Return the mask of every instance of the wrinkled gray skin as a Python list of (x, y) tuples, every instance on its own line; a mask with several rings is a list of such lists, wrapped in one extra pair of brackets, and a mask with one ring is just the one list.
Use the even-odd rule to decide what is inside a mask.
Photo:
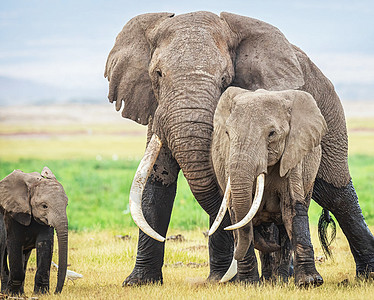
[[(271, 90), (299, 89), (309, 92), (314, 98), (328, 126), (328, 132), (322, 140), (322, 157), (313, 192), (313, 199), (334, 214), (348, 239), (356, 264), (357, 274), (367, 275), (374, 267), (374, 239), (363, 218), (351, 180), (347, 162), (347, 134), (343, 109), (332, 84), (299, 48), (291, 44), (277, 28), (258, 20), (223, 12), (220, 16), (207, 12), (195, 12), (176, 16), (170, 13), (155, 13), (136, 16), (127, 23), (117, 37), (115, 44), (108, 57), (105, 74), (109, 81), (109, 101), (115, 103), (117, 111), (123, 106), (122, 116), (148, 126), (148, 141), (154, 132), (162, 138), (163, 146), (143, 193), (142, 208), (146, 220), (160, 235), (166, 235), (174, 200), (178, 173), (182, 170), (197, 201), (210, 216), (210, 225), (215, 218), (222, 200), (222, 192), (216, 181), (210, 158), (211, 141), (213, 129), (213, 115), (222, 92), (230, 85), (252, 90), (262, 89)], [(141, 284), (151, 282), (162, 282), (162, 269), (164, 254), (164, 243), (153, 240), (140, 230), (136, 263), (132, 273), (124, 280), (124, 285)], [(209, 239), (210, 280), (219, 280), (226, 271), (232, 260), (233, 242), (232, 234), (222, 229), (231, 223), (227, 213), (221, 227)]]
[[(27, 262), (32, 250), (36, 247), (37, 255), (37, 271), (35, 276), (34, 293), (49, 293), (50, 269), (53, 251), (54, 228), (56, 230), (58, 241), (59, 267), (57, 275), (57, 283), (55, 293), (59, 293), (62, 291), (66, 275), (68, 247), (68, 224), (66, 210), (68, 199), (62, 186), (50, 170), (46, 166), (41, 173), (26, 173), (16, 170), (0, 181), (0, 204), (2, 212), (0, 220), (1, 280), (1, 291), (15, 295), (24, 293), (23, 289)], [(9, 270), (6, 261), (8, 254)]]
[[(320, 141), (327, 131), (326, 123), (312, 96), (306, 92), (290, 90), (278, 92), (261, 90), (254, 92), (235, 87), (229, 87), (221, 96), (214, 117), (214, 129), (212, 141), (212, 161), (219, 185), (225, 191), (229, 176), (231, 181), (231, 200), (229, 204), (229, 210), (232, 222), (237, 223), (245, 217), (252, 204), (252, 196), (255, 192), (257, 176), (265, 173), (265, 186), (261, 206), (251, 222), (234, 231), (236, 246), (234, 257), (238, 262), (238, 271), (239, 279), (257, 283), (259, 279), (256, 263), (247, 270), (241, 270), (243, 260), (253, 242), (253, 227), (265, 223), (284, 224), (295, 255), (295, 282), (301, 286), (323, 284), (322, 278), (316, 270), (314, 262), (314, 253), (310, 238), (308, 218), (307, 212), (310, 202), (313, 185), (320, 164), (321, 152)], [(253, 261), (256, 256), (252, 250)]]

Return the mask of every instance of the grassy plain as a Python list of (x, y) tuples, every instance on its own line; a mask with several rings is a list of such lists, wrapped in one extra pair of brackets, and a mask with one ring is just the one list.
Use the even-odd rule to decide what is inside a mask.
[[(166, 249), (163, 286), (155, 285), (142, 287), (122, 288), (121, 283), (131, 271), (135, 262), (136, 253), (137, 231), (128, 210), (128, 192), (138, 163), (144, 151), (146, 132), (145, 127), (120, 119), (104, 118), (101, 110), (92, 118), (81, 119), (82, 112), (76, 111), (72, 117), (60, 107), (57, 112), (36, 108), (41, 113), (47, 111), (49, 118), (35, 117), (35, 108), (28, 110), (31, 118), (27, 116), (17, 119), (19, 113), (6, 111), (6, 116), (0, 114), (0, 179), (17, 168), (27, 172), (41, 171), (45, 165), (49, 166), (63, 185), (69, 198), (68, 212), (70, 233), (69, 246), (69, 268), (84, 275), (83, 279), (67, 283), (62, 294), (63, 299), (201, 299), (215, 298), (220, 299), (245, 298), (272, 299), (312, 299), (326, 297), (338, 297), (342, 299), (372, 299), (374, 285), (372, 281), (366, 282), (354, 280), (355, 267), (345, 236), (338, 230), (337, 241), (333, 244), (335, 259), (316, 264), (326, 283), (317, 289), (299, 290), (291, 283), (285, 286), (267, 284), (259, 287), (252, 287), (234, 284), (220, 285), (202, 284), (209, 272), (207, 240), (202, 233), (208, 229), (208, 218), (194, 199), (183, 176), (179, 175), (178, 188), (168, 235), (182, 234), (186, 240), (182, 242), (166, 241)], [(348, 119), (349, 139), (349, 164), (352, 177), (366, 221), (374, 232), (374, 186), (374, 118)], [(312, 236), (316, 257), (323, 256), (316, 233), (316, 224), (321, 208), (312, 202), (310, 213)], [(35, 266), (35, 253), (31, 258), (26, 280), (26, 294), (31, 296)], [(52, 267), (51, 288), (55, 287), (57, 273)], [(120, 239), (115, 235), (128, 235), (130, 239)], [(50, 295), (42, 298), (54, 299), (58, 296)], [(66, 113), (69, 117), (62, 118)], [(88, 110), (82, 113), (90, 114)]]
[[(134, 265), (136, 253), (137, 229), (128, 227), (121, 230), (103, 230), (72, 232), (69, 238), (69, 269), (81, 273), (84, 277), (75, 281), (66, 283), (61, 296), (50, 295), (46, 296), (39, 296), (39, 299), (226, 299), (327, 299), (331, 298), (340, 299), (371, 299), (374, 292), (374, 280), (362, 281), (355, 278), (355, 267), (353, 259), (350, 253), (349, 246), (342, 232), (338, 228), (337, 239), (333, 244), (334, 260), (324, 260), (322, 251), (318, 242), (314, 243), (317, 269), (324, 279), (325, 283), (318, 288), (300, 289), (293, 284), (293, 279), (286, 285), (268, 283), (260, 286), (248, 286), (240, 284), (208, 284), (203, 281), (209, 275), (207, 240), (202, 233), (201, 229), (189, 230), (171, 229), (168, 236), (182, 234), (184, 241), (166, 240), (165, 263), (163, 268), (164, 284), (135, 287), (121, 287), (121, 283), (131, 271)], [(25, 291), (28, 296), (32, 295), (34, 274), (36, 263), (34, 254), (30, 259), (29, 267), (27, 273)], [(52, 266), (51, 273), (51, 290), (55, 289), (57, 273)], [(312, 238), (314, 242), (318, 240), (315, 226), (312, 226)], [(124, 239), (118, 238), (119, 234), (129, 237)], [(54, 261), (57, 261), (57, 251), (55, 250)], [(370, 226), (373, 232), (374, 226)]]

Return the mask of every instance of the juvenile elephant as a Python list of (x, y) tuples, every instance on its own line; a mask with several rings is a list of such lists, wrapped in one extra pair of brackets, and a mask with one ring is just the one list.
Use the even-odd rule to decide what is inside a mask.
[[(194, 12), (175, 16), (171, 13), (153, 13), (136, 16), (127, 23), (117, 37), (106, 63), (105, 76), (109, 81), (109, 99), (119, 111), (123, 105), (122, 116), (148, 126), (147, 150), (136, 175), (130, 195), (130, 207), (132, 216), (140, 228), (136, 264), (131, 274), (124, 280), (124, 285), (141, 284), (149, 282), (162, 282), (162, 269), (164, 254), (164, 242), (175, 196), (178, 172), (182, 170), (197, 201), (209, 215), (211, 226), (217, 214), (223, 197), (211, 165), (210, 156), (214, 112), (222, 92), (231, 85), (251, 90), (263, 89), (274, 90), (298, 89), (309, 92), (315, 100), (328, 125), (328, 133), (322, 138), (322, 156), (313, 191), (313, 199), (334, 214), (348, 239), (356, 264), (356, 273), (366, 275), (374, 269), (374, 238), (365, 223), (349, 173), (347, 161), (347, 133), (342, 106), (332, 84), (301, 50), (290, 43), (278, 29), (259, 20), (224, 12), (218, 16), (209, 12)], [(210, 280), (220, 280), (232, 262), (233, 238), (231, 233), (222, 229), (231, 223), (227, 213), (221, 225), (209, 239)]]
[[(235, 87), (229, 87), (221, 96), (214, 117), (214, 128), (212, 142), (212, 161), (219, 185), (226, 193), (216, 220), (211, 227), (217, 228), (228, 208), (233, 224), (224, 230), (234, 230), (236, 245), (234, 257), (238, 262), (238, 275), (240, 280), (255, 282), (259, 280), (257, 265), (253, 244), (253, 226), (267, 223), (284, 224), (294, 252), (295, 260), (295, 282), (299, 285), (319, 285), (323, 283), (322, 278), (315, 268), (314, 253), (310, 237), (307, 211), (310, 203), (314, 181), (318, 171), (321, 157), (321, 140), (327, 131), (327, 126), (312, 96), (306, 92), (290, 90), (280, 92), (260, 90), (253, 92)], [(249, 266), (242, 262), (246, 255), (250, 257), (253, 264)]]
[[(1, 241), (1, 291), (13, 294), (23, 294), (26, 266), (32, 249), (36, 248), (37, 254), (37, 269), (35, 277), (34, 293), (45, 293), (49, 291), (50, 268), (53, 252), (54, 229), (56, 229), (58, 240), (59, 266), (57, 276), (56, 294), (62, 291), (67, 269), (68, 241), (68, 222), (66, 212), (68, 199), (62, 186), (51, 171), (46, 166), (40, 174), (36, 172), (32, 173), (25, 173), (17, 169), (0, 181), (0, 204), (2, 211), (0, 218)], [(9, 270), (7, 263), (7, 255), (9, 262)]]

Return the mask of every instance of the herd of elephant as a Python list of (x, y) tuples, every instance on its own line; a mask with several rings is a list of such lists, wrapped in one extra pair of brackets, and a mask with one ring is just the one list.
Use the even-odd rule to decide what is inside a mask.
[[(288, 279), (292, 266), (296, 286), (320, 286), (324, 281), (314, 265), (314, 253), (309, 231), (308, 208), (312, 197), (327, 212), (333, 213), (348, 240), (356, 265), (356, 276), (368, 277), (374, 270), (374, 238), (365, 222), (349, 172), (347, 160), (348, 150), (346, 122), (341, 102), (331, 83), (301, 49), (291, 44), (277, 28), (256, 19), (224, 12), (218, 15), (208, 12), (194, 12), (180, 15), (169, 13), (153, 13), (136, 16), (127, 23), (117, 37), (106, 63), (105, 74), (109, 82), (109, 101), (114, 103), (118, 112), (123, 105), (122, 116), (148, 126), (147, 147), (136, 173), (130, 192), (130, 208), (132, 217), (140, 229), (135, 267), (122, 285), (134, 285), (163, 282), (162, 270), (166, 235), (176, 192), (178, 172), (182, 171), (196, 200), (209, 216), (209, 281), (237, 281), (257, 283), (260, 279), (254, 248), (259, 249), (262, 262), (262, 277)], [(63, 189), (49, 169), (45, 168), (41, 174), (15, 171), (0, 182), (0, 205), (5, 216), (0, 221), (1, 235), (0, 239), (2, 291), (22, 294), (26, 264), (32, 248), (37, 248), (38, 266), (34, 289), (35, 293), (49, 291), (49, 270), (53, 245), (53, 226), (58, 236), (60, 266), (56, 292), (61, 292), (66, 273), (67, 259), (67, 221), (66, 212), (67, 198)], [(6, 262), (7, 252), (9, 256), (9, 271)]]

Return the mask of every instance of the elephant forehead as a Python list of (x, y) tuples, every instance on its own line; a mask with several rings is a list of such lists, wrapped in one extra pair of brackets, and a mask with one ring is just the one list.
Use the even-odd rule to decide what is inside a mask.
[(260, 114), (261, 112), (266, 113), (273, 113), (282, 108), (283, 102), (281, 95), (272, 92), (266, 93), (257, 94), (257, 93), (250, 92), (246, 93), (240, 94), (236, 96), (236, 105), (237, 109), (248, 111), (256, 111), (256, 114)]
[(40, 182), (35, 188), (32, 199), (31, 200), (32, 204), (36, 202), (41, 202), (46, 201), (48, 202), (58, 200), (61, 204), (61, 202), (66, 205), (67, 205), (68, 201), (68, 199), (62, 186), (58, 181), (51, 179), (44, 179), (40, 181)]
[(158, 41), (163, 42), (175, 38), (180, 41), (184, 41), (185, 43), (195, 44), (199, 44), (201, 45), (212, 39), (219, 40), (229, 35), (228, 26), (222, 26), (223, 24), (222, 20), (215, 14), (208, 12), (195, 12), (191, 13), (179, 15), (172, 18), (165, 19), (154, 31), (152, 34)]
[(201, 11), (194, 12), (173, 16), (175, 17), (167, 19), (159, 25), (161, 30), (167, 30), (174, 31), (180, 28), (188, 28), (197, 27), (204, 28), (213, 24), (217, 24), (220, 22), (220, 18), (216, 14), (209, 12)]

